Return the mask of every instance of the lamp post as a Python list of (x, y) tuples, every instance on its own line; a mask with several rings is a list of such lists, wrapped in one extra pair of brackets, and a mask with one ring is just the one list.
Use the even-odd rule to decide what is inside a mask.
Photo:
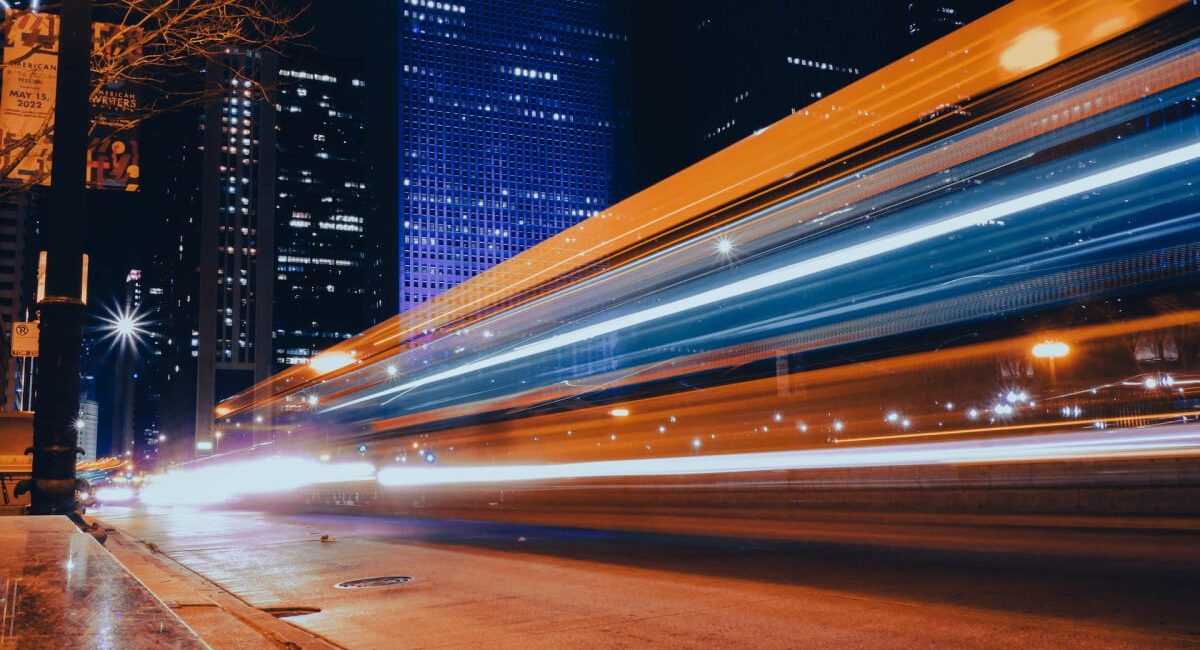
[(64, 0), (61, 4), (52, 162), (53, 178), (49, 194), (50, 208), (44, 233), (45, 251), (44, 294), (39, 296), (40, 327), (39, 344), (40, 352), (39, 371), (35, 382), (32, 478), (27, 486), (31, 494), (31, 514), (69, 514), (75, 512), (77, 436), (75, 421), (79, 413), (80, 358), (82, 340), (85, 203), (85, 162), (88, 133), (92, 15), (92, 0)]
[(1070, 346), (1065, 342), (1053, 340), (1048, 340), (1035, 344), (1032, 348), (1031, 352), (1035, 358), (1042, 358), (1048, 360), (1050, 373), (1050, 383), (1051, 387), (1056, 386), (1056, 359), (1063, 358), (1070, 354)]

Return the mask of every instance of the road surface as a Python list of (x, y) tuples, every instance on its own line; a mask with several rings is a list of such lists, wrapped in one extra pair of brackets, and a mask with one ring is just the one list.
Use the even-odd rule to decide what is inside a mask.
[[(1200, 648), (1200, 528), (1195, 522), (1154, 520), (1136, 525), (1048, 519), (1004, 520), (1000, 527), (942, 518), (935, 526), (912, 518), (862, 517), (845, 540), (837, 540), (838, 517), (813, 522), (822, 541), (790, 542), (604, 532), (493, 523), (202, 510), (107, 507), (93, 513), (126, 536), (152, 542), (159, 551), (257, 607), (319, 608), (287, 620), (345, 648), (917, 648)], [(362, 577), (412, 576), (411, 582), (378, 588), (338, 589), (335, 584)]]

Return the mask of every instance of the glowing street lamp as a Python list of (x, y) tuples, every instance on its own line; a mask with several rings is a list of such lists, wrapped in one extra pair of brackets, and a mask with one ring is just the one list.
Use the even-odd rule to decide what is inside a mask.
[(1066, 357), (1070, 352), (1070, 347), (1067, 343), (1060, 341), (1044, 341), (1034, 345), (1032, 349), (1032, 353), (1035, 358), (1041, 358), (1054, 359)]
[(1050, 386), (1053, 387), (1057, 385), (1056, 372), (1056, 360), (1068, 356), (1070, 352), (1070, 347), (1066, 342), (1051, 340), (1047, 340), (1034, 345), (1032, 349), (1032, 353), (1035, 358), (1042, 358), (1048, 360), (1050, 373)]
[(105, 337), (111, 339), (122, 348), (134, 348), (152, 333), (145, 327), (150, 323), (145, 315), (130, 307), (120, 307), (115, 310), (110, 310), (105, 317), (101, 318), (107, 332)]

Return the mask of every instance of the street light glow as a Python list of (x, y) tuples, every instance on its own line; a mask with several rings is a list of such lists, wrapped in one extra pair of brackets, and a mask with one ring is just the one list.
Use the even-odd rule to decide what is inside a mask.
[(101, 319), (106, 330), (105, 338), (109, 338), (122, 347), (135, 347), (151, 334), (146, 327), (149, 322), (145, 314), (139, 313), (135, 307), (124, 306), (110, 311)]
[(1044, 341), (1033, 346), (1032, 351), (1033, 356), (1037, 358), (1042, 358), (1053, 359), (1065, 357), (1070, 353), (1070, 347), (1067, 343), (1060, 341)]
[(716, 241), (714, 246), (720, 255), (727, 256), (731, 254), (734, 248), (732, 240), (727, 237), (719, 237)]

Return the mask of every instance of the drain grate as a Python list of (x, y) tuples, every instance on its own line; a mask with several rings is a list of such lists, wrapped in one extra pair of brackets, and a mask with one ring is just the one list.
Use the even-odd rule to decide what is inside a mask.
[(397, 585), (407, 583), (414, 579), (410, 576), (381, 576), (351, 580), (338, 583), (334, 586), (341, 589), (356, 589), (381, 587)]

